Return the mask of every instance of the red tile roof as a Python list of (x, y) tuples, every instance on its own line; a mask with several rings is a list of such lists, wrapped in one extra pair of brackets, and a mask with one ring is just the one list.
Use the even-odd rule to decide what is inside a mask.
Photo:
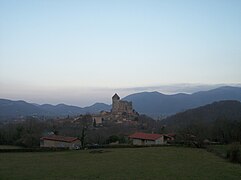
[(159, 134), (151, 134), (138, 132), (136, 133), (135, 133), (129, 136), (129, 138), (134, 139), (140, 139), (151, 140), (155, 140), (161, 137), (163, 135)]
[(69, 143), (74, 141), (79, 140), (78, 138), (74, 137), (60, 136), (56, 135), (52, 135), (50, 136), (42, 137), (41, 140), (47, 140), (58, 141), (65, 142), (69, 142)]

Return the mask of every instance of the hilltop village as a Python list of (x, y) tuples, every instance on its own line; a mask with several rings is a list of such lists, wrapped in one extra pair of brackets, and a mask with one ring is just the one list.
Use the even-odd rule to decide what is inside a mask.
[(92, 114), (93, 123), (97, 123), (95, 124), (99, 125), (103, 124), (105, 121), (109, 121), (117, 123), (122, 123), (124, 122), (136, 120), (139, 114), (133, 109), (132, 102), (131, 102), (120, 100), (120, 98), (117, 94), (114, 94), (113, 98), (112, 96), (112, 108), (110, 112), (104, 111), (102, 111), (98, 114)]

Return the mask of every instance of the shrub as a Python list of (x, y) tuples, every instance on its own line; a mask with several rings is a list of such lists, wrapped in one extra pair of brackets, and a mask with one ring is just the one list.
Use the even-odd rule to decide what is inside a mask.
[(227, 153), (227, 157), (231, 162), (240, 163), (241, 163), (241, 147), (240, 143), (232, 143), (228, 149)]

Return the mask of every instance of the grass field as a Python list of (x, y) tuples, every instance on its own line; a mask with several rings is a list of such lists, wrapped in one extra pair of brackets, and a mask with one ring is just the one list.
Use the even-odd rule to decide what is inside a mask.
[(0, 145), (0, 149), (20, 149), (24, 147), (22, 147), (10, 145)]
[(0, 179), (241, 179), (241, 166), (238, 164), (232, 164), (204, 150), (178, 147), (154, 147), (152, 148), (140, 148), (106, 149), (107, 152), (99, 153), (92, 153), (88, 150), (84, 151), (48, 152), (20, 153), (0, 153)]

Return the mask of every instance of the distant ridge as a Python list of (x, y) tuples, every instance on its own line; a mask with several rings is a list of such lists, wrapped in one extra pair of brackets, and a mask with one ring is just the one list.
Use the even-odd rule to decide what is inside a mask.
[(151, 117), (156, 118), (161, 115), (166, 116), (172, 115), (176, 113), (184, 111), (188, 109), (194, 108), (208, 104), (216, 101), (229, 100), (234, 100), (241, 101), (241, 88), (239, 87), (224, 86), (222, 87), (207, 91), (202, 91), (191, 94), (182, 93), (171, 95), (167, 95), (157, 92), (146, 92), (136, 93), (125, 97), (124, 99), (132, 102), (134, 107), (137, 112), (151, 116)]
[(42, 116), (43, 115), (49, 115), (49, 112), (46, 111), (35, 105), (28, 103), (24, 101), (13, 101), (5, 99), (0, 99), (0, 119), (5, 118), (9, 119), (10, 118), (14, 118), (23, 116), (34, 115)]
[(5, 119), (18, 118), (24, 116), (46, 116), (50, 117), (63, 116), (69, 116), (67, 115), (73, 116), (88, 113), (96, 113), (101, 111), (102, 110), (110, 110), (110, 105), (109, 105), (102, 103), (95, 103), (94, 105), (83, 108), (75, 106), (73, 106), (62, 104), (55, 105), (47, 104), (40, 105), (36, 104), (28, 103), (24, 101), (13, 101), (5, 99), (0, 99), (0, 119)]

